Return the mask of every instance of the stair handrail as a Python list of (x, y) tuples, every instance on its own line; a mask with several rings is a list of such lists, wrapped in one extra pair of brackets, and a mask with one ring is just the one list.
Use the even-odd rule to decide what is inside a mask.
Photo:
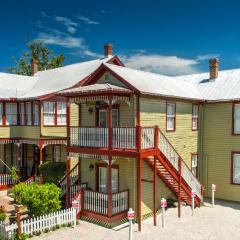
[[(180, 158), (182, 165), (182, 177), (191, 188), (191, 190), (197, 191), (196, 192), (197, 196), (202, 200), (202, 190), (201, 192), (202, 185), (194, 175), (186, 163), (167, 138), (164, 134), (159, 128), (159, 141), (158, 145), (161, 152), (164, 154), (171, 163), (176, 170), (178, 171), (178, 161)], [(172, 159), (167, 156), (166, 156), (166, 152), (160, 147), (161, 141), (162, 140), (161, 137), (165, 138), (164, 139), (171, 148), (171, 150), (175, 155), (176, 153), (176, 159)]]

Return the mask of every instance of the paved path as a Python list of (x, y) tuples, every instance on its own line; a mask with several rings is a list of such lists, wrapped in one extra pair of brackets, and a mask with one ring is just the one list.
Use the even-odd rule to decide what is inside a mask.
[[(142, 231), (141, 233), (137, 232), (137, 224), (134, 225), (134, 240), (187, 240), (240, 240), (240, 204), (220, 201), (216, 201), (216, 205), (213, 209), (209, 203), (199, 209), (195, 209), (194, 216), (191, 216), (191, 211), (190, 207), (182, 207), (182, 218), (178, 219), (177, 216), (177, 208), (167, 210), (167, 217), (166, 228), (162, 229), (161, 226), (161, 215), (158, 216), (158, 226), (154, 228), (152, 218), (148, 219), (143, 222)], [(46, 239), (53, 240), (79, 240), (123, 240), (128, 239), (128, 228), (123, 228), (117, 231), (108, 229), (82, 221), (76, 228), (63, 228), (56, 231), (32, 238), (36, 240)]]

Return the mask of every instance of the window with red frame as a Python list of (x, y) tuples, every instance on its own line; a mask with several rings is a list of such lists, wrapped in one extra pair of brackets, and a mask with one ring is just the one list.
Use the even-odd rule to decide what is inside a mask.
[(3, 123), (3, 103), (0, 103), (0, 125), (4, 124)]
[(35, 127), (37, 125), (39, 125), (39, 105), (36, 103), (34, 103), (33, 108), (33, 113), (34, 123)]
[(199, 116), (199, 106), (197, 104), (193, 104), (195, 105), (192, 105), (192, 130), (198, 130)]
[(240, 103), (234, 103), (233, 106), (233, 134), (240, 134)]
[(17, 125), (17, 114), (18, 116), (17, 109), (17, 103), (6, 103), (6, 125)]
[(27, 102), (26, 105), (26, 121), (27, 125), (32, 125), (32, 103), (31, 102)]
[(176, 105), (175, 103), (167, 102), (166, 113), (166, 130), (169, 131), (175, 131), (176, 121)]
[(64, 102), (44, 102), (43, 107), (43, 117), (44, 125), (47, 126), (65, 126), (66, 124), (66, 103)]
[(25, 125), (25, 104), (24, 103), (20, 103), (19, 106), (20, 121), (20, 125)]

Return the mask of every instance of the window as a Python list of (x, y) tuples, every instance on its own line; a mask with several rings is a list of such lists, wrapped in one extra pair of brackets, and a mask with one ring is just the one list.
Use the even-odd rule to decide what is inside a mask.
[(35, 127), (37, 125), (39, 125), (39, 105), (37, 103), (34, 103), (33, 107), (34, 105), (33, 111), (34, 123)]
[(31, 102), (27, 102), (26, 105), (26, 115), (27, 125), (32, 125), (32, 106)]
[(64, 102), (58, 102), (57, 105), (57, 125), (66, 125), (66, 103)]
[(53, 102), (44, 102), (43, 109), (44, 121), (44, 125), (55, 125), (55, 103)]
[(59, 145), (53, 145), (53, 153), (54, 161), (56, 162), (60, 162), (61, 160), (61, 146)]
[(0, 125), (4, 124), (3, 123), (3, 103), (0, 103)]
[(118, 109), (112, 109), (112, 125), (113, 127), (117, 127), (119, 125), (118, 122)]
[(19, 106), (20, 110), (19, 108), (20, 120), (20, 125), (25, 125), (25, 104), (24, 103), (20, 103)]
[(196, 154), (192, 154), (191, 157), (191, 165), (192, 173), (193, 173), (195, 177), (197, 177), (198, 171), (198, 155)]
[(240, 134), (240, 103), (236, 104), (237, 103), (233, 104), (233, 134)]
[(199, 106), (197, 105), (193, 105), (192, 108), (192, 130), (198, 130), (199, 113)]
[(6, 125), (17, 125), (17, 104), (15, 103), (6, 103)]
[(238, 153), (232, 153), (232, 183), (235, 184), (240, 184), (240, 152)]
[(174, 103), (167, 103), (166, 118), (166, 130), (169, 131), (175, 131), (176, 121), (176, 104)]

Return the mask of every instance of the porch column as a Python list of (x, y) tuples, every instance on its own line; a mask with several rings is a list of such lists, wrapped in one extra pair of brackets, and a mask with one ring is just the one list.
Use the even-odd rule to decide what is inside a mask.
[(108, 142), (109, 147), (109, 150), (113, 149), (112, 148), (112, 95), (109, 95), (108, 99), (109, 101), (108, 115), (109, 131), (109, 139), (108, 137), (109, 143)]
[(138, 157), (137, 160), (137, 215), (138, 227), (138, 231), (141, 231), (141, 210), (142, 194), (142, 180), (141, 182), (142, 176), (142, 161), (141, 157)]
[(39, 164), (40, 166), (43, 162), (43, 143), (40, 139), (39, 144)]
[(112, 156), (109, 156), (108, 172), (108, 217), (112, 217)]
[(157, 174), (156, 168), (156, 164), (157, 160), (155, 155), (154, 158), (154, 175), (153, 184), (154, 182), (153, 191), (153, 195), (154, 201), (153, 206), (154, 210), (153, 208), (154, 223), (154, 227), (155, 226), (157, 225), (156, 216), (157, 208), (156, 203), (157, 199), (156, 188), (156, 174), (157, 176), (156, 172)]
[(67, 126), (67, 145), (69, 148), (70, 144), (70, 104), (68, 101), (67, 104), (65, 105), (67, 105), (66, 109), (67, 113), (67, 120), (66, 118)]
[(182, 171), (181, 164), (181, 160), (179, 157), (178, 162), (179, 177), (178, 192), (178, 216), (180, 219), (181, 215), (181, 186), (182, 182), (181, 184), (182, 178)]

